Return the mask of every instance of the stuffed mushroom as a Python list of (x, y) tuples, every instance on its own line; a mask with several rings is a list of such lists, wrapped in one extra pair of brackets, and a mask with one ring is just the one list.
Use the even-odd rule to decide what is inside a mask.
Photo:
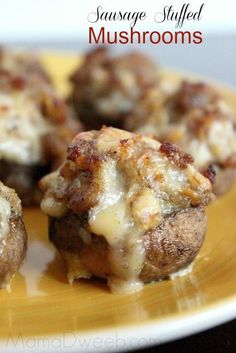
[(86, 55), (83, 64), (74, 73), (71, 77), (72, 89), (70, 100), (82, 121), (88, 129), (95, 128), (100, 128), (104, 123), (111, 126), (122, 127), (123, 119), (127, 113), (132, 111), (136, 103), (148, 88), (157, 83), (158, 79), (157, 67), (149, 58), (140, 53), (132, 53), (117, 57), (111, 57), (108, 52), (107, 48), (101, 47), (91, 52)]
[(70, 282), (78, 278), (89, 278), (93, 276), (105, 278), (113, 292), (132, 292), (142, 288), (143, 283), (166, 278), (177, 271), (186, 267), (193, 261), (202, 244), (206, 230), (206, 217), (203, 208), (213, 200), (210, 181), (194, 169), (191, 156), (180, 151), (178, 147), (170, 144), (162, 144), (153, 139), (114, 128), (103, 127), (100, 131), (83, 132), (77, 135), (69, 146), (67, 159), (58, 171), (43, 178), (40, 184), (45, 193), (41, 204), (41, 210), (49, 216), (49, 237), (64, 258), (68, 269), (68, 278)]
[(167, 94), (159, 88), (155, 88), (146, 93), (142, 100), (140, 100), (133, 112), (127, 118), (125, 126), (127, 130), (136, 131), (145, 134), (150, 134), (161, 141), (169, 141), (176, 144), (183, 150), (193, 155), (195, 167), (206, 176), (211, 178), (214, 183), (214, 191), (217, 196), (222, 195), (230, 189), (235, 181), (236, 177), (236, 120), (230, 108), (219, 94), (210, 86), (204, 83), (192, 83), (184, 81), (180, 85), (175, 92), (171, 94)]
[(19, 73), (15, 70), (0, 70), (0, 179), (8, 186), (16, 190), (24, 205), (30, 205), (39, 202), (40, 195), (37, 185), (39, 179), (53, 168), (58, 166), (64, 158), (67, 144), (80, 129), (80, 123), (74, 120), (69, 111), (65, 103), (58, 95), (51, 84), (40, 75), (31, 73), (32, 69), (29, 69), (30, 74), (25, 70), (20, 71)]
[(22, 220), (22, 214), (21, 203), (15, 191), (5, 186), (0, 182), (0, 216), (1, 220), (0, 225), (0, 288), (4, 288), (8, 286), (11, 280), (14, 275), (18, 270), (23, 259), (26, 251), (27, 241), (27, 236), (24, 224)]

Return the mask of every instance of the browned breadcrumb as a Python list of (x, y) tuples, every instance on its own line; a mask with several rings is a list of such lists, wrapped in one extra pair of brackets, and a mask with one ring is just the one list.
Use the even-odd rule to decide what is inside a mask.
[(95, 140), (93, 141), (87, 141), (82, 139), (78, 139), (74, 144), (69, 145), (68, 150), (68, 154), (67, 159), (72, 161), (76, 163), (80, 170), (92, 170), (97, 167), (97, 164), (102, 161), (102, 156), (96, 151), (96, 147)]
[[(85, 212), (96, 205), (101, 195), (107, 187), (104, 178), (104, 173), (109, 163), (115, 163), (117, 171), (121, 175), (128, 187), (137, 185), (136, 197), (138, 197), (138, 189), (142, 190), (153, 189), (158, 198), (166, 197), (166, 201), (178, 205), (177, 207), (184, 207), (184, 205), (204, 205), (210, 202), (212, 196), (210, 183), (202, 176), (191, 167), (193, 160), (191, 156), (180, 151), (178, 147), (167, 143), (160, 145), (157, 141), (120, 130), (111, 128), (104, 127), (99, 131), (95, 131), (83, 132), (77, 135), (69, 146), (67, 160), (63, 165), (59, 171), (60, 177), (54, 180), (54, 177), (45, 177), (41, 183), (42, 188), (47, 191), (45, 197), (52, 197), (61, 202), (63, 200), (69, 209), (78, 214)], [(178, 184), (180, 179), (186, 180), (177, 187), (178, 193), (171, 189), (175, 184)], [(173, 185), (168, 183), (169, 178)], [(130, 206), (134, 202), (130, 200)], [(179, 174), (179, 180), (176, 175)]]
[(161, 153), (165, 155), (168, 159), (176, 164), (176, 166), (182, 169), (185, 169), (188, 165), (193, 163), (194, 161), (193, 157), (189, 154), (183, 152), (175, 145), (168, 142), (163, 142), (165, 143), (162, 143), (159, 149)]

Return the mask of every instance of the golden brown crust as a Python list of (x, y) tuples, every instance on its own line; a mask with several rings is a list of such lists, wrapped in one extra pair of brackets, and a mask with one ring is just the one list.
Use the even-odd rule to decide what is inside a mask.
[[(182, 152), (178, 147), (167, 143), (161, 144), (151, 139), (144, 138), (140, 135), (131, 134), (122, 130), (105, 127), (99, 131), (83, 132), (77, 135), (69, 146), (67, 160), (61, 168), (59, 172), (64, 183), (64, 190), (56, 179), (47, 184), (47, 177), (41, 181), (41, 188), (46, 191), (45, 198), (52, 197), (57, 201), (62, 201), (71, 209), (76, 213), (87, 212), (90, 208), (95, 206), (106, 185), (102, 179), (101, 175), (107, 163), (111, 161), (115, 162), (117, 170), (122, 173), (128, 188), (136, 184), (141, 188), (149, 188), (155, 190), (160, 199), (162, 194), (166, 202), (174, 203), (180, 208), (192, 205), (196, 206), (205, 205), (210, 201), (212, 196), (210, 183), (196, 171), (189, 167), (192, 162), (191, 156)], [(177, 187), (171, 184), (169, 190), (168, 177), (172, 179), (172, 171), (175, 178), (171, 183), (176, 184), (179, 180), (176, 173), (184, 173), (186, 181)], [(157, 168), (159, 163), (163, 169)], [(172, 191), (173, 186), (178, 192)]]
[(179, 168), (184, 169), (190, 164), (191, 164), (194, 162), (193, 157), (189, 154), (182, 152), (177, 146), (172, 144), (168, 142), (163, 142), (160, 147), (159, 149), (161, 153), (165, 155), (170, 161), (176, 164)]

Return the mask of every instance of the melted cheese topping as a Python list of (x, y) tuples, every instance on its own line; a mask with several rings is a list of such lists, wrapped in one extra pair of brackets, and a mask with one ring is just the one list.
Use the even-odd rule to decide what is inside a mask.
[[(211, 189), (210, 182), (195, 170), (192, 166), (188, 166), (184, 169), (180, 169), (159, 151), (160, 143), (152, 139), (136, 136), (133, 141), (133, 135), (127, 132), (111, 128), (104, 128), (96, 139), (96, 151), (104, 157), (95, 171), (94, 180), (99, 186), (96, 205), (90, 208), (86, 214), (87, 222), (85, 226), (87, 232), (104, 237), (109, 245), (108, 259), (112, 274), (107, 279), (112, 292), (129, 292), (136, 291), (142, 288), (142, 284), (139, 278), (144, 265), (145, 251), (143, 244), (143, 237), (146, 232), (159, 226), (165, 216), (182, 209), (201, 204), (204, 193), (209, 196)], [(61, 185), (61, 178), (54, 174), (50, 179), (48, 191), (42, 203), (42, 210), (51, 216), (62, 217), (60, 206), (58, 211), (58, 204), (52, 202), (53, 188), (57, 185), (59, 190), (63, 189)], [(79, 269), (70, 271), (70, 281), (73, 272), (77, 277), (89, 276), (86, 270), (78, 263)], [(93, 138), (91, 132), (79, 134), (86, 142)], [(84, 243), (87, 237), (86, 233), (81, 232), (82, 227), (78, 233)], [(72, 181), (77, 185), (80, 177), (79, 175)], [(125, 140), (130, 139), (130, 144)]]
[(175, 280), (177, 278), (182, 277), (186, 275), (191, 273), (193, 268), (193, 263), (190, 264), (186, 267), (181, 269), (176, 272), (173, 273), (168, 276), (171, 280)]
[(0, 196), (0, 240), (1, 240), (7, 236), (9, 232), (9, 220), (11, 213), (11, 208), (10, 204), (5, 198)]
[(38, 163), (42, 158), (42, 154), (41, 139), (42, 135), (50, 131), (51, 128), (49, 122), (45, 119), (36, 106), (27, 92), (18, 92), (14, 94), (8, 94), (0, 93), (0, 159), (4, 159), (8, 161), (26, 164)]
[[(168, 97), (167, 91), (156, 87), (151, 90), (148, 93), (140, 102), (131, 116), (135, 122), (136, 115), (143, 111), (146, 118), (142, 120), (136, 131), (142, 134), (158, 137), (165, 141), (169, 141), (176, 144), (185, 151), (194, 157), (194, 166), (200, 170), (212, 163), (223, 163), (232, 155), (236, 153), (236, 135), (233, 118), (233, 112), (226, 102), (220, 97), (212, 104), (206, 105), (212, 115), (210, 120), (206, 117), (200, 136), (194, 134), (189, 128), (189, 123), (193, 118), (197, 116), (198, 109), (192, 109), (188, 112), (182, 115), (178, 113), (173, 122), (172, 119), (172, 114), (177, 112), (172, 112), (165, 99)], [(171, 93), (172, 95), (176, 89), (178, 93), (178, 85)], [(198, 110), (201, 113), (202, 108)]]
[[(151, 151), (151, 154), (144, 155), (149, 158), (149, 165), (145, 168), (142, 167), (143, 159), (137, 160), (137, 167), (146, 179), (151, 179), (159, 175), (162, 179), (162, 184), (154, 181), (152, 183), (153, 188), (145, 187), (136, 182), (131, 178), (126, 176), (121, 172), (116, 160), (110, 159), (103, 163), (100, 173), (101, 183), (104, 188), (97, 205), (89, 211), (89, 215), (88, 222), (90, 231), (95, 234), (104, 236), (110, 246), (110, 250), (109, 259), (113, 274), (108, 280), (110, 288), (114, 292), (126, 292), (136, 291), (142, 288), (142, 284), (139, 278), (144, 262), (144, 251), (142, 240), (144, 233), (160, 224), (164, 215), (167, 215), (180, 208), (182, 200), (175, 203), (168, 195), (180, 195), (183, 199), (182, 190), (186, 190), (186, 194), (191, 194), (191, 187), (187, 185), (195, 172), (192, 167), (187, 167), (185, 172), (180, 170), (163, 157), (160, 153)], [(98, 139), (97, 149), (103, 153), (115, 149), (119, 144), (120, 138), (113, 138), (108, 134), (102, 139)], [(158, 142), (148, 138), (143, 139), (151, 148), (159, 148), (160, 144)], [(184, 203), (186, 207), (190, 206), (189, 201), (185, 200)], [(199, 179), (195, 180), (196, 186), (202, 181)]]
[[(63, 216), (66, 212), (67, 210), (67, 206), (65, 201), (57, 200), (52, 196), (46, 196), (41, 202), (41, 210), (46, 214), (52, 217), (59, 217)], [(47, 189), (51, 187), (52, 189), (55, 185), (55, 180), (57, 180), (57, 187), (60, 182), (60, 185), (66, 189), (67, 185), (67, 184), (64, 180), (59, 174), (59, 170), (57, 170), (45, 176), (41, 179), (40, 184), (41, 189)]]
[(67, 263), (68, 269), (67, 277), (70, 284), (72, 284), (75, 278), (84, 278), (88, 279), (92, 276), (91, 275), (81, 264), (79, 259), (77, 255), (67, 251), (61, 251), (61, 255), (62, 254), (65, 261)]
[(122, 179), (117, 176), (116, 164), (114, 160), (110, 160), (109, 162), (105, 164), (101, 171), (101, 176), (103, 180), (104, 186), (104, 190), (100, 198), (98, 205), (92, 209), (89, 214), (89, 222), (90, 230), (94, 233), (98, 235), (104, 235), (109, 243), (116, 242), (116, 239), (119, 239), (125, 231), (125, 219), (126, 211), (124, 202), (122, 201), (124, 193), (124, 189), (122, 183)]
[(199, 170), (211, 163), (223, 163), (227, 158), (236, 153), (236, 134), (231, 120), (223, 120), (221, 121), (213, 121), (209, 127), (207, 132), (203, 139), (199, 139), (195, 138), (193, 140), (183, 144), (183, 148), (188, 149), (188, 151), (194, 158), (194, 164)]
[(53, 197), (50, 197), (43, 199), (41, 203), (41, 207), (42, 211), (52, 217), (59, 217), (64, 215), (67, 209), (67, 207), (65, 203), (64, 202), (56, 201)]
[(126, 186), (122, 176), (117, 170), (116, 163), (114, 160), (110, 160), (104, 164), (100, 174), (103, 179), (104, 190), (97, 205), (90, 210), (88, 222), (90, 231), (95, 234), (99, 235), (103, 235), (111, 247), (109, 258), (110, 264), (114, 275), (109, 277), (109, 286), (113, 292), (135, 291), (142, 288), (142, 284), (138, 279), (144, 260), (144, 252), (142, 248), (142, 237), (143, 233), (142, 229), (137, 226), (132, 217), (127, 203)]

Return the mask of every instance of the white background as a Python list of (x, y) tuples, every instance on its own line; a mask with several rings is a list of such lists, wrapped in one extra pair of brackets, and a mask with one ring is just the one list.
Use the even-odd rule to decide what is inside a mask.
[[(47, 48), (51, 49), (68, 50), (82, 53), (91, 48), (88, 42), (88, 31), (89, 23), (86, 18), (90, 12), (95, 11), (98, 5), (102, 5), (105, 11), (146, 11), (149, 18), (135, 28), (142, 30), (158, 30), (163, 31), (168, 30), (175, 31), (175, 24), (167, 22), (162, 26), (154, 22), (153, 17), (155, 13), (162, 10), (164, 6), (173, 5), (176, 10), (180, 9), (184, 2), (191, 4), (191, 9), (198, 10), (203, 1), (193, 0), (109, 0), (0, 0), (0, 44), (8, 44), (24, 46), (36, 49)], [(162, 65), (171, 67), (178, 70), (193, 72), (215, 80), (219, 80), (236, 85), (236, 0), (206, 0), (202, 18), (199, 23), (188, 23), (183, 30), (199, 30), (203, 32), (204, 42), (200, 45), (187, 44), (183, 45), (147, 45), (143, 46), (139, 45), (138, 50), (143, 50)], [(130, 27), (128, 23), (112, 22), (105, 25), (108, 30), (126, 30)], [(132, 47), (115, 45), (111, 48), (118, 50), (134, 50), (134, 44)], [(98, 22), (97, 27), (104, 26), (104, 22)]]
[[(139, 26), (138, 29), (154, 30), (163, 29), (161, 26), (153, 21), (153, 14), (162, 10), (164, 5), (173, 5), (176, 10), (180, 8), (182, 4), (189, 1), (169, 0), (142, 0), (138, 1), (124, 0), (115, 1), (113, 0), (46, 0), (0, 0), (0, 42), (14, 42), (19, 41), (30, 42), (39, 40), (45, 42), (62, 40), (68, 40), (87, 39), (88, 24), (87, 17), (88, 13), (95, 10), (98, 5), (103, 6), (104, 10), (115, 11), (119, 10), (126, 11), (146, 11), (148, 15), (148, 19)], [(215, 36), (222, 35), (236, 34), (236, 0), (206, 0), (202, 20), (198, 23), (190, 23), (183, 29), (195, 28), (203, 31), (205, 35)], [(119, 22), (111, 23), (104, 25), (108, 28), (118, 30), (127, 28), (128, 24)], [(198, 9), (203, 0), (189, 0), (192, 9)], [(174, 23), (165, 23), (164, 30), (174, 30)], [(100, 22), (98, 27), (105, 24)]]

